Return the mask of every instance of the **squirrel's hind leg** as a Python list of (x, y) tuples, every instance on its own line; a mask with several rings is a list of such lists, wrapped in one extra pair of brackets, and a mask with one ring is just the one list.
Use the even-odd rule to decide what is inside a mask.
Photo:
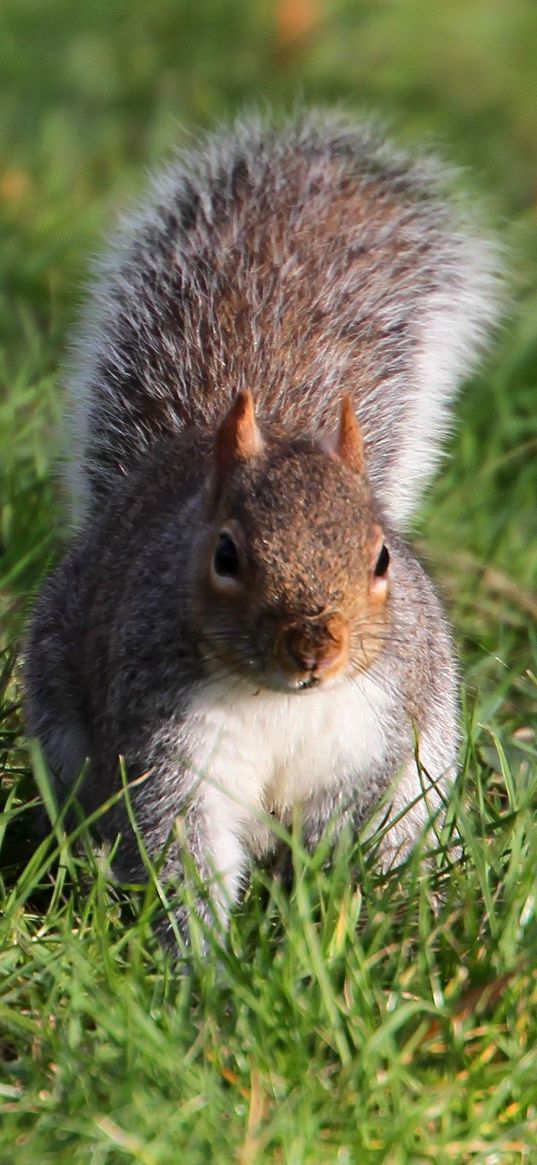
[[(371, 787), (378, 790), (374, 801), (367, 798), (349, 799), (348, 793), (335, 794), (329, 790), (322, 796), (316, 796), (305, 808), (303, 820), (303, 842), (312, 853), (328, 832), (332, 848), (344, 832), (350, 832), (351, 837), (375, 843), (375, 834), (380, 835), (375, 849), (376, 865), (386, 871), (402, 864), (422, 837), (427, 838), (427, 849), (434, 844), (435, 834), (442, 826), (445, 797), (456, 775), (455, 757), (443, 758), (444, 764), (436, 758), (433, 766), (425, 741), (423, 749), (419, 754), (408, 759), (395, 779), (379, 773), (377, 782), (371, 781)], [(452, 753), (457, 748), (454, 741)]]
[(423, 838), (426, 850), (434, 847), (435, 837), (442, 825), (444, 796), (456, 773), (454, 764), (441, 774), (431, 775), (422, 765), (421, 761), (414, 757), (405, 766), (393, 789), (388, 805), (375, 814), (365, 830), (365, 836), (374, 840), (377, 828), (381, 835), (376, 857), (377, 864), (386, 871), (401, 865), (408, 857), (419, 841)]

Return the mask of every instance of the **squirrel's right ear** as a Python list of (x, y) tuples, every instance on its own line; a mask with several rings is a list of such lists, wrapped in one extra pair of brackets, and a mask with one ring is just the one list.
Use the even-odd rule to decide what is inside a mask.
[(251, 391), (240, 391), (231, 407), (218, 428), (216, 440), (216, 470), (217, 488), (221, 486), (227, 475), (238, 462), (245, 462), (263, 451), (263, 440), (256, 421), (253, 397)]

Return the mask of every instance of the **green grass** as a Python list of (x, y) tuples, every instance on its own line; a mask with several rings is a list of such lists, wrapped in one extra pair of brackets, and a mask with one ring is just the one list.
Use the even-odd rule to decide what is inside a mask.
[[(381, 3), (317, 0), (318, 23), (294, 42), (278, 31), (271, 4), (220, 0), (197, 5), (171, 0), (95, 0), (77, 7), (64, 0), (5, 0), (0, 11), (0, 592), (3, 655), (0, 676), (1, 848), (3, 912), (0, 928), (0, 1164), (173, 1165), (178, 1162), (294, 1165), (512, 1164), (537, 1162), (537, 768), (536, 718), (537, 434), (537, 10), (532, 0)], [(420, 516), (415, 535), (447, 597), (460, 648), (464, 683), (464, 741), (454, 807), (463, 841), (459, 859), (437, 856), (427, 871), (415, 858), (397, 875), (379, 875), (371, 847), (339, 854), (328, 874), (320, 854), (309, 860), (294, 846), (294, 890), (259, 872), (233, 921), (227, 948), (192, 957), (188, 974), (169, 963), (150, 934), (155, 887), (129, 894), (110, 884), (103, 856), (70, 847), (60, 830), (37, 852), (28, 838), (36, 792), (21, 719), (18, 656), (25, 616), (44, 571), (60, 552), (64, 525), (53, 471), (61, 410), (58, 370), (86, 265), (115, 209), (140, 188), (143, 172), (195, 126), (223, 120), (237, 108), (269, 100), (286, 107), (296, 99), (381, 110), (401, 141), (431, 141), (468, 170), (463, 183), (485, 201), (510, 254), (513, 306), (488, 365), (463, 393), (449, 458)]]

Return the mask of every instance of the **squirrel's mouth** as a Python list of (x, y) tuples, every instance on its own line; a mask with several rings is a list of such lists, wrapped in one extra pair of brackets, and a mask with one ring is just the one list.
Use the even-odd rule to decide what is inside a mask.
[(301, 679), (297, 681), (296, 686), (297, 690), (302, 691), (319, 685), (321, 681), (321, 677), (315, 674), (313, 674), (308, 677)]
[(344, 677), (344, 668), (339, 669), (335, 672), (321, 674), (313, 672), (306, 674), (296, 672), (292, 674), (288, 670), (277, 667), (264, 670), (258, 690), (266, 689), (289, 695), (316, 691), (335, 686)]

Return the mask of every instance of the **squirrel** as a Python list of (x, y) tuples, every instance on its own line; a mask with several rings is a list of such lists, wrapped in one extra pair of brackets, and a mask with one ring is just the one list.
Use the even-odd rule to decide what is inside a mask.
[(447, 172), (433, 157), (415, 158), (387, 143), (377, 127), (313, 111), (279, 124), (252, 116), (208, 137), (158, 175), (143, 206), (123, 221), (98, 267), (68, 374), (71, 421), (70, 487), (76, 508), (76, 530), (62, 562), (43, 586), (29, 630), (25, 662), (27, 728), (40, 742), (60, 803), (74, 794), (86, 814), (118, 795), (97, 823), (101, 838), (120, 841), (115, 860), (121, 878), (145, 881), (144, 848), (172, 889), (172, 918), (162, 921), (162, 937), (188, 936), (189, 915), (177, 887), (194, 876), (197, 910), (205, 926), (224, 930), (253, 862), (272, 860), (279, 844), (273, 821), (288, 829), (299, 814), (302, 843), (312, 851), (329, 829), (334, 843), (345, 828), (355, 837), (387, 796), (390, 828), (383, 829), (378, 861), (387, 866), (407, 855), (440, 807), (458, 766), (458, 676), (450, 628), (430, 580), (405, 539), (405, 528), (438, 461), (457, 384), (475, 366), (497, 316), (496, 252), (455, 196), (445, 196)]

